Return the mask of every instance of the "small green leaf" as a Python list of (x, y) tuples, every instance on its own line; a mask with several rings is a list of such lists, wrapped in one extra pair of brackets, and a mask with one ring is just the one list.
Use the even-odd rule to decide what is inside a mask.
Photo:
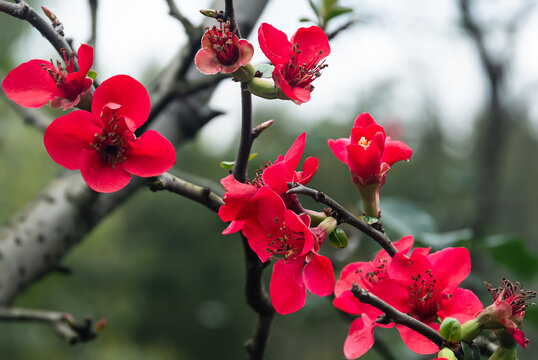
[(264, 63), (264, 64), (257, 65), (255, 69), (260, 72), (262, 73), (262, 77), (265, 78), (272, 78), (272, 73), (275, 67), (274, 65)]
[(228, 170), (232, 170), (235, 163), (234, 161), (224, 161), (220, 162), (220, 167), (221, 167)]
[(343, 248), (347, 247), (348, 243), (347, 235), (345, 233), (342, 229), (338, 228), (337, 228), (329, 234), (329, 239), (332, 245), (337, 248)]
[(313, 0), (308, 0), (310, 6), (316, 15), (318, 18), (319, 16), (319, 10), (315, 3), (314, 4)]
[(337, 17), (353, 11), (353, 8), (335, 6), (337, 7), (335, 7), (331, 8), (327, 13), (324, 19), (324, 22), (327, 23), (332, 19), (333, 19)]
[(464, 342), (462, 342), (462, 346), (464, 354), (464, 358), (467, 360), (480, 360), (480, 350), (478, 346)]
[(378, 218), (370, 216), (364, 216), (366, 215), (358, 217), (369, 225), (371, 225), (376, 223), (380, 220)]
[(95, 71), (89, 70), (87, 74), (87, 76), (93, 80), (95, 80), (95, 79), (97, 75), (97, 73)]

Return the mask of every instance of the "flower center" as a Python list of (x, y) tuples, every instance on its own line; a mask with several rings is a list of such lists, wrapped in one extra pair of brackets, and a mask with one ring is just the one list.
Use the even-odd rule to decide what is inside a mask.
[[(73, 51), (68, 58), (65, 49), (62, 50), (64, 61), (66, 65), (64, 70), (60, 61), (56, 61), (56, 67), (52, 65), (52, 69), (47, 67), (43, 64), (41, 65), (42, 67), (56, 83), (57, 88), (63, 88), (66, 94), (66, 98), (70, 100), (74, 100), (80, 93), (82, 84), (78, 81), (71, 81), (67, 82), (67, 76), (71, 73), (75, 72), (75, 66), (76, 62), (75, 58), (75, 54)], [(51, 60), (51, 64), (55, 63)]]
[(512, 312), (512, 316), (525, 312), (529, 304), (528, 305), (527, 301), (535, 297), (536, 297), (536, 293), (532, 291), (528, 290), (527, 291), (523, 290), (521, 285), (518, 281), (514, 284), (505, 278), (503, 278), (503, 286), (497, 288), (493, 288), (492, 285), (486, 282), (488, 288), (493, 297), (494, 301), (506, 301), (511, 307)]
[(437, 317), (438, 305), (437, 296), (438, 290), (436, 290), (436, 279), (434, 279), (430, 269), (425, 272), (427, 276), (423, 277), (419, 274), (415, 277), (412, 276), (413, 284), (408, 286), (412, 308), (412, 315), (414, 315), (420, 319), (425, 320), (433, 320)]
[(98, 152), (102, 160), (108, 164), (115, 170), (117, 164), (122, 162), (126, 159), (125, 154), (125, 140), (123, 136), (124, 128), (126, 126), (121, 126), (124, 121), (123, 116), (117, 116), (116, 113), (117, 109), (113, 109), (111, 113), (105, 110), (101, 116), (105, 125), (100, 134), (98, 133), (94, 134), (94, 142), (90, 143), (90, 146)]
[[(275, 237), (275, 233), (266, 235), (272, 240), (269, 243), (269, 247), (265, 249), (273, 258), (284, 260), (295, 260), (301, 252), (304, 244), (304, 235), (290, 230), (286, 227), (285, 222), (282, 222)], [(279, 222), (279, 218), (275, 218), (275, 223)]]
[(364, 136), (358, 141), (358, 145), (362, 146), (365, 150), (368, 148), (371, 142), (371, 139), (369, 142)]
[(317, 78), (321, 76), (321, 70), (326, 67), (325, 60), (318, 64), (319, 60), (323, 53), (323, 51), (319, 51), (317, 55), (312, 57), (309, 62), (300, 63), (298, 55), (301, 53), (298, 44), (293, 44), (293, 50), (294, 54), (286, 65), (283, 70), (283, 75), (291, 87), (299, 87), (306, 88)]
[(224, 65), (231, 65), (237, 62), (239, 58), (239, 50), (237, 43), (236, 29), (229, 31), (230, 21), (225, 22), (220, 22), (220, 29), (215, 26), (211, 29), (207, 28), (206, 29), (208, 35), (207, 39), (208, 39), (220, 63)]

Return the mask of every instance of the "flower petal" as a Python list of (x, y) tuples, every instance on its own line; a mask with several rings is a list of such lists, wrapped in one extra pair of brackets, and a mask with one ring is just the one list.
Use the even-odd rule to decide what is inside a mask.
[(468, 277), (471, 269), (471, 263), (469, 251), (466, 248), (460, 247), (458, 248), (446, 248), (440, 251), (428, 255), (428, 259), (432, 266), (432, 273), (437, 279), (437, 285), (441, 288), (456, 288), (462, 281)]
[(115, 114), (118, 116), (125, 116), (132, 122), (134, 129), (138, 128), (147, 120), (150, 110), (150, 100), (147, 91), (143, 85), (132, 77), (125, 75), (116, 75), (104, 81), (97, 89), (94, 94), (92, 104), (91, 111), (94, 115), (99, 117), (104, 106), (108, 103), (112, 102), (121, 105)]
[(261, 50), (270, 61), (275, 65), (287, 63), (293, 54), (292, 44), (288, 40), (286, 34), (267, 23), (262, 23), (258, 30), (258, 39)]
[(334, 290), (335, 280), (334, 269), (330, 259), (312, 252), (311, 260), (304, 266), (303, 275), (307, 289), (313, 294), (321, 296), (326, 296), (331, 294)]
[(170, 142), (159, 133), (153, 130), (147, 130), (141, 137), (129, 142), (125, 150), (125, 155), (126, 159), (121, 163), (121, 167), (132, 174), (143, 177), (148, 177), (160, 175), (168, 170), (174, 165), (176, 158), (174, 147)]
[(366, 315), (352, 321), (349, 332), (344, 345), (344, 354), (347, 359), (355, 359), (365, 354), (373, 345), (375, 340), (374, 341), (373, 331), (377, 324)]
[(401, 141), (392, 141), (389, 136), (386, 138), (385, 147), (382, 156), (382, 162), (387, 163), (390, 167), (396, 162), (404, 160), (406, 161), (409, 160), (412, 154), (412, 150), (404, 143)]
[(98, 192), (109, 193), (120, 190), (128, 184), (131, 178), (131, 174), (122, 169), (120, 166), (113, 167), (109, 164), (103, 161), (98, 152), (92, 149), (84, 149), (80, 157), (80, 170), (83, 178), (89, 187)]
[(197, 53), (195, 57), (195, 62), (198, 69), (202, 73), (207, 75), (211, 75), (217, 73), (220, 69), (221, 65), (216, 55), (212, 49), (208, 48), (201, 48)]
[(270, 294), (273, 305), (277, 312), (284, 315), (292, 313), (300, 309), (304, 306), (306, 299), (306, 290), (302, 275), (303, 269), (304, 257), (294, 261), (286, 262), (282, 260), (276, 262), (273, 269), (270, 286)]
[[(402, 339), (408, 348), (414, 352), (422, 355), (431, 354), (439, 351), (439, 347), (431, 341), (419, 333), (406, 327), (402, 325), (396, 325)], [(439, 327), (438, 323), (436, 327)]]
[(25, 107), (36, 108), (46, 104), (57, 95), (60, 95), (61, 90), (57, 87), (56, 83), (49, 74), (46, 69), (52, 69), (53, 65), (49, 62), (44, 60), (32, 60), (22, 64), (10, 71), (4, 80), (2, 86), (7, 96), (13, 101), (19, 105)]
[(44, 135), (44, 144), (47, 151), (53, 160), (60, 165), (70, 170), (74, 170), (79, 168), (79, 160), (83, 150), (91, 148), (90, 144), (94, 141), (96, 132), (98, 135), (103, 130), (93, 124), (94, 116), (90, 113), (83, 110), (77, 110), (62, 116), (54, 120), (47, 128)]
[(330, 54), (330, 47), (328, 38), (325, 32), (317, 26), (312, 26), (307, 28), (303, 27), (298, 29), (291, 39), (291, 43), (297, 45), (299, 50), (298, 59), (298, 63), (310, 63), (313, 61), (316, 63)]

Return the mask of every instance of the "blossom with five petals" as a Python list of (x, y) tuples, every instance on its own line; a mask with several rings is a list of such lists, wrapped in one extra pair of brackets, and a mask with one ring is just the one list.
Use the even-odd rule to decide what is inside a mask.
[(150, 111), (150, 101), (147, 91), (141, 83), (126, 75), (117, 75), (103, 82), (95, 92), (90, 112), (83, 110), (78, 110), (55, 119), (46, 130), (44, 137), (45, 148), (54, 161), (70, 170), (80, 169), (83, 178), (91, 189), (100, 192), (113, 192), (119, 190), (128, 184), (131, 178), (131, 174), (144, 177), (158, 176), (173, 166), (176, 156), (172, 144), (159, 133), (150, 129), (137, 139), (133, 132), (146, 121)]
[(356, 119), (349, 138), (343, 138), (328, 141), (329, 146), (337, 158), (348, 166), (351, 172), (353, 182), (361, 194), (366, 213), (371, 216), (378, 216), (379, 210), (379, 191), (385, 182), (386, 175), (391, 166), (398, 161), (407, 160), (411, 157), (412, 151), (407, 145), (400, 141), (394, 141), (385, 135), (383, 127), (377, 124), (369, 113), (361, 113)]
[(257, 194), (257, 216), (248, 218), (244, 223), (243, 232), (251, 248), (263, 263), (270, 258), (278, 259), (273, 268), (270, 287), (270, 294), (273, 305), (276, 311), (281, 314), (288, 314), (296, 311), (304, 306), (306, 299), (306, 289), (315, 295), (326, 296), (332, 294), (335, 279), (333, 266), (329, 258), (319, 255), (318, 252), (325, 238), (325, 232), (312, 230), (309, 228), (310, 218), (305, 214), (298, 215), (287, 208), (280, 196), (268, 186), (263, 186)]
[[(383, 249), (373, 262), (358, 262), (346, 266), (336, 284), (334, 305), (341, 310), (361, 317), (353, 321), (344, 346), (344, 353), (348, 359), (358, 358), (368, 351), (374, 342), (373, 332), (376, 327), (393, 327), (394, 323), (382, 324), (375, 321), (382, 313), (379, 309), (359, 302), (350, 291), (353, 282), (366, 289), (396, 308), (425, 323), (436, 330), (439, 330), (439, 320), (450, 316), (462, 322), (473, 318), (474, 314), (482, 309), (481, 303), (473, 292), (458, 287), (462, 280), (466, 278), (470, 271), (470, 260), (468, 251), (463, 248), (449, 248), (430, 254), (428, 248), (416, 248), (409, 257), (406, 254), (412, 246), (412, 237), (406, 237), (394, 244), (399, 252), (391, 259)], [(411, 350), (420, 354), (430, 354), (440, 350), (435, 344), (420, 334), (402, 325), (396, 325), (404, 342)]]
[(281, 89), (284, 94), (293, 101), (298, 104), (310, 101), (310, 94), (314, 87), (310, 84), (320, 75), (320, 71), (326, 66), (322, 60), (330, 54), (330, 48), (327, 36), (323, 30), (316, 26), (305, 28), (299, 28), (289, 41), (286, 34), (267, 23), (262, 23), (258, 31), (258, 40), (262, 51), (275, 67), (272, 74), (273, 81), (277, 87)]
[[(87, 76), (93, 62), (93, 48), (83, 44), (78, 50), (77, 61), (73, 52), (68, 59), (64, 53), (65, 67), (64, 70), (58, 60), (56, 67), (50, 61), (35, 59), (22, 64), (10, 71), (4, 80), (2, 86), (7, 96), (19, 105), (24, 107), (37, 108), (50, 102), (51, 107), (68, 109), (77, 105), (84, 96), (91, 96), (91, 87), (93, 80)], [(78, 62), (79, 70), (75, 72), (75, 66)]]
[(197, 53), (195, 57), (195, 64), (202, 73), (210, 75), (219, 72), (226, 74), (233, 73), (241, 66), (247, 65), (252, 58), (254, 51), (253, 46), (246, 39), (239, 39), (234, 30), (230, 31), (230, 22), (220, 22), (220, 29), (215, 26), (211, 28), (206, 28), (206, 31), (201, 40), (202, 47)]
[(314, 175), (318, 167), (318, 159), (314, 157), (310, 157), (305, 160), (303, 166), (303, 171), (296, 171), (305, 148), (306, 137), (306, 133), (302, 133), (295, 141), (285, 155), (280, 155), (273, 164), (267, 163), (267, 167), (263, 171), (260, 177), (259, 173), (253, 180), (246, 183), (238, 182), (231, 174), (221, 180), (221, 183), (224, 187), (226, 191), (223, 197), (225, 204), (220, 207), (218, 215), (225, 222), (231, 221), (230, 225), (223, 232), (223, 234), (228, 234), (236, 232), (242, 229), (244, 221), (248, 218), (256, 216), (257, 202), (259, 198), (256, 196), (261, 187), (268, 186), (281, 196), (288, 208), (298, 213), (303, 212), (296, 195), (286, 194), (288, 182), (298, 182), (304, 185), (308, 183)]

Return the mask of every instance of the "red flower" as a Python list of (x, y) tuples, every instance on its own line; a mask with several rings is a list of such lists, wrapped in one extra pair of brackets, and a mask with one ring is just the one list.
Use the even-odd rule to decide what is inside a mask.
[(494, 299), (494, 303), (486, 308), (477, 315), (476, 319), (483, 329), (497, 329), (504, 328), (514, 339), (518, 343), (524, 348), (528, 348), (529, 340), (525, 338), (523, 331), (520, 330), (525, 312), (528, 305), (527, 301), (536, 296), (535, 292), (522, 290), (519, 283), (514, 284), (503, 278), (503, 286), (498, 288), (493, 288), (490, 283), (486, 283)]
[(235, 34), (236, 30), (230, 32), (230, 22), (221, 22), (219, 30), (215, 25), (212, 29), (207, 28), (201, 40), (202, 48), (196, 53), (195, 61), (198, 68), (203, 74), (214, 74), (218, 72), (226, 74), (234, 72), (241, 66), (248, 64), (253, 56), (254, 50), (252, 45), (246, 39), (241, 39)]
[(46, 149), (54, 161), (70, 170), (80, 169), (82, 177), (93, 190), (100, 192), (113, 192), (119, 190), (128, 184), (132, 174), (144, 177), (156, 176), (170, 169), (175, 161), (175, 150), (168, 140), (156, 131), (148, 130), (139, 138), (135, 138), (134, 131), (146, 121), (150, 110), (150, 101), (146, 89), (136, 80), (126, 75), (117, 75), (103, 82), (95, 92), (90, 112), (82, 110), (75, 111), (54, 120), (45, 132), (44, 141)]
[[(431, 254), (428, 248), (416, 248), (409, 257), (405, 255), (412, 246), (412, 237), (405, 237), (394, 244), (399, 251), (392, 259), (382, 250), (373, 262), (359, 262), (347, 265), (343, 270), (340, 279), (336, 282), (334, 306), (349, 313), (362, 316), (353, 322), (344, 346), (344, 353), (348, 359), (358, 358), (368, 351), (374, 342), (373, 332), (375, 327), (392, 327), (395, 323), (381, 324), (375, 321), (383, 312), (367, 304), (360, 303), (350, 291), (353, 282), (373, 293), (397, 309), (414, 317), (439, 331), (439, 318), (453, 317), (462, 322), (473, 318), (474, 314), (482, 308), (480, 301), (472, 292), (458, 287), (459, 283), (470, 273), (470, 263), (468, 251), (463, 248), (450, 248)], [(439, 351), (438, 347), (428, 339), (408, 328), (400, 325), (396, 325), (403, 340), (410, 349), (420, 354), (429, 354)]]
[(328, 141), (329, 146), (337, 158), (348, 166), (352, 174), (352, 179), (355, 185), (361, 193), (367, 214), (371, 216), (378, 216), (379, 208), (379, 190), (384, 183), (388, 171), (394, 163), (403, 160), (409, 160), (412, 154), (412, 150), (407, 145), (400, 141), (392, 141), (390, 137), (386, 137), (383, 127), (377, 124), (369, 113), (361, 113), (356, 119), (349, 138), (343, 138)]
[(247, 218), (257, 216), (255, 210), (257, 207), (256, 202), (258, 198), (256, 196), (260, 188), (267, 185), (283, 198), (287, 207), (298, 213), (302, 212), (296, 195), (286, 194), (288, 182), (299, 182), (304, 185), (308, 183), (315, 173), (318, 167), (318, 159), (313, 157), (307, 158), (303, 165), (303, 171), (296, 171), (305, 147), (306, 137), (306, 133), (302, 133), (296, 140), (284, 156), (280, 155), (272, 165), (268, 165), (262, 172), (261, 176), (257, 175), (255, 179), (245, 184), (241, 183), (234, 179), (233, 174), (222, 179), (221, 182), (226, 191), (223, 198), (225, 204), (219, 210), (219, 217), (225, 222), (229, 221), (233, 222), (222, 233), (227, 234), (241, 230), (244, 222)]
[(51, 102), (51, 107), (68, 109), (77, 105), (82, 97), (91, 94), (92, 79), (86, 76), (93, 63), (93, 47), (82, 44), (77, 53), (79, 70), (75, 71), (76, 61), (73, 52), (70, 58), (66, 58), (64, 53), (64, 59), (66, 66), (65, 71), (58, 60), (56, 69), (52, 62), (38, 59), (24, 63), (9, 72), (2, 84), (4, 91), (9, 98), (21, 106), (35, 108)]
[(311, 84), (320, 74), (320, 70), (326, 66), (322, 60), (330, 54), (330, 48), (327, 36), (323, 30), (316, 26), (305, 28), (299, 28), (289, 42), (285, 33), (266, 23), (262, 23), (258, 31), (258, 39), (262, 51), (275, 66), (272, 75), (275, 85), (282, 90), (285, 95), (298, 104), (310, 101), (310, 93), (314, 88)]
[(279, 314), (288, 314), (296, 311), (304, 306), (306, 299), (306, 288), (312, 293), (321, 296), (326, 296), (332, 293), (334, 286), (334, 271), (330, 259), (318, 254), (319, 249), (324, 239), (325, 232), (316, 231), (317, 236), (309, 229), (310, 219), (306, 214), (298, 215), (286, 207), (281, 197), (269, 187), (263, 186), (256, 195), (257, 201), (257, 216), (246, 219), (242, 232), (248, 240), (249, 245), (263, 263), (270, 258), (278, 259), (274, 266), (270, 286), (270, 294), (274, 308)]

